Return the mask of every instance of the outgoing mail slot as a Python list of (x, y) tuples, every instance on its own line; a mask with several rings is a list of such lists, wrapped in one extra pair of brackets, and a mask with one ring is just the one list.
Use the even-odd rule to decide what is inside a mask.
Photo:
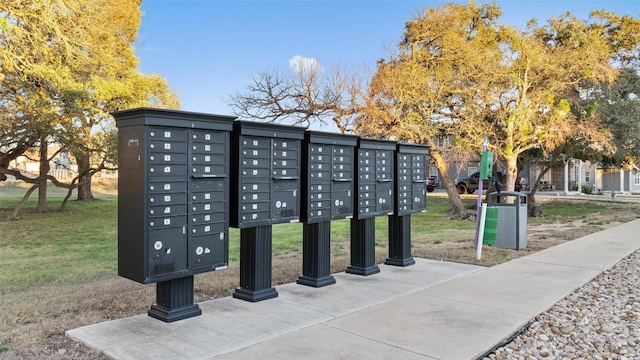
[(191, 190), (196, 192), (209, 191), (226, 191), (225, 186), (225, 179), (213, 179), (207, 180), (201, 179), (196, 181), (192, 181), (191, 186)]
[(291, 191), (295, 193), (299, 190), (300, 186), (299, 185), (299, 181), (295, 180), (275, 180), (272, 185), (272, 192), (280, 191), (285, 190)]

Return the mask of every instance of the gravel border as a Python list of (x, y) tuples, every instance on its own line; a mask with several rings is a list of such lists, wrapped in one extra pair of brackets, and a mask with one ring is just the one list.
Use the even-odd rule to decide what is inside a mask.
[(640, 250), (639, 249), (552, 306), (549, 310), (537, 316), (505, 345), (497, 348), (491, 353), (483, 356), (483, 360), (515, 359), (519, 360), (548, 359), (599, 359), (640, 360)]

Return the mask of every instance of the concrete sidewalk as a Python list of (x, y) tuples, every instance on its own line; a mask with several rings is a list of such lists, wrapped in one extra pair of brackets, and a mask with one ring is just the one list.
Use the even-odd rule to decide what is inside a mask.
[(198, 317), (167, 324), (144, 315), (101, 323), (67, 331), (67, 336), (116, 359), (475, 359), (506, 339), (565, 296), (640, 247), (640, 219), (489, 268), (416, 258), (416, 265), (403, 268), (381, 265), (381, 273), (365, 277), (342, 273), (334, 274), (337, 284), (317, 289), (295, 284), (278, 285), (279, 298), (251, 303), (229, 297), (200, 303), (203, 314)]

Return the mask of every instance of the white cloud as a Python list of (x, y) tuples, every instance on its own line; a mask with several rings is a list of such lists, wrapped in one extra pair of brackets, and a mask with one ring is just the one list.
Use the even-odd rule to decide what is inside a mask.
[(299, 72), (306, 72), (316, 70), (314, 71), (320, 72), (324, 69), (322, 67), (316, 59), (304, 57), (299, 55), (294, 55), (289, 61), (289, 65), (294, 71)]

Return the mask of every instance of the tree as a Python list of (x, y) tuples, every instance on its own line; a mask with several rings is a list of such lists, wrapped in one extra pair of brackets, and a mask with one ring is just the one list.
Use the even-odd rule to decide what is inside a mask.
[[(498, 38), (503, 30), (497, 21), (502, 12), (497, 6), (484, 4), (479, 7), (472, 2), (467, 5), (449, 4), (439, 8), (428, 8), (407, 22), (398, 55), (378, 64), (378, 69), (369, 89), (369, 96), (372, 104), (357, 122), (357, 132), (373, 136), (381, 136), (428, 145), (454, 209), (452, 217), (464, 218), (470, 215), (462, 203), (453, 180), (450, 176), (447, 155), (454, 151), (468, 152), (471, 148), (472, 139), (465, 143), (459, 141), (461, 134), (470, 133), (469, 126), (477, 126), (472, 121), (478, 117), (476, 103), (485, 104), (492, 100), (485, 97), (490, 94), (493, 73), (501, 60)], [(437, 139), (451, 136), (459, 139), (454, 147), (442, 148), (438, 146)]]
[(341, 133), (353, 131), (352, 120), (366, 105), (361, 96), (361, 87), (360, 82), (356, 76), (346, 74), (338, 68), (326, 74), (317, 62), (308, 61), (299, 63), (292, 71), (286, 72), (275, 70), (271, 72), (264, 72), (255, 77), (245, 93), (237, 93), (231, 96), (229, 103), (234, 109), (234, 114), (240, 117), (247, 117), (271, 123), (284, 122), (295, 125), (307, 127), (313, 122), (327, 124), (329, 120), (336, 126)]
[[(133, 50), (141, 15), (139, 1), (121, 0), (64, 0), (20, 1), (10, 0), (0, 5), (0, 93), (4, 94), (0, 106), (0, 174), (10, 173), (25, 181), (37, 184), (42, 195), (48, 179), (71, 190), (79, 186), (78, 198), (82, 200), (92, 199), (91, 176), (107, 166), (114, 166), (115, 142), (106, 140), (114, 139), (115, 128), (109, 112), (137, 106), (179, 107), (179, 103), (164, 79), (157, 75), (145, 75), (136, 70), (138, 63)], [(69, 184), (63, 184), (46, 174), (46, 164), (37, 179), (30, 179), (7, 169), (9, 161), (24, 153), (32, 147), (39, 146), (42, 151), (41, 162), (47, 162), (44, 152), (51, 141), (74, 155), (79, 166), (79, 175)]]
[(607, 87), (596, 93), (595, 97), (598, 105), (598, 110), (602, 115), (603, 122), (609, 126), (613, 134), (613, 141), (617, 152), (605, 158), (605, 163), (616, 166), (621, 166), (627, 169), (638, 169), (640, 162), (640, 77), (634, 68), (623, 68), (611, 87)]

